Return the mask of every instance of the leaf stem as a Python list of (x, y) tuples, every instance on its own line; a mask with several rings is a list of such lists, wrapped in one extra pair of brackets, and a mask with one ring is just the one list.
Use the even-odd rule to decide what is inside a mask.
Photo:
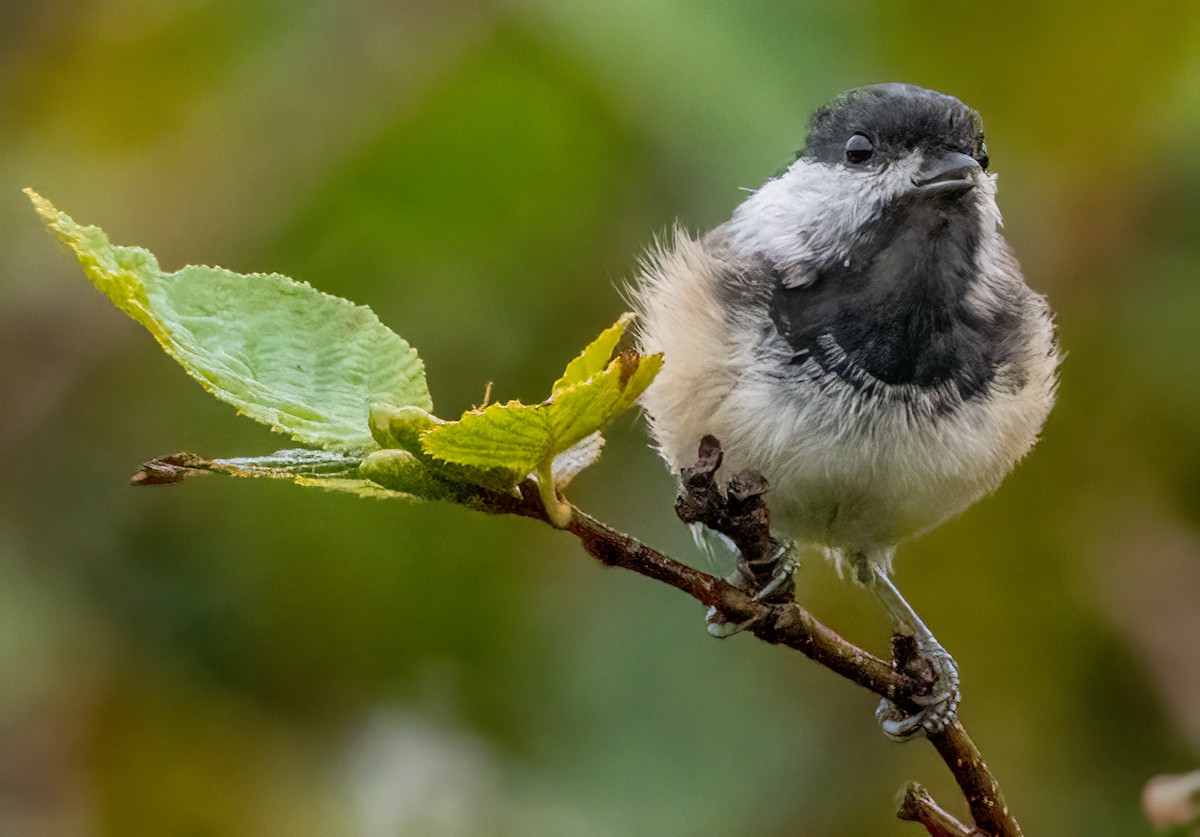
[(574, 507), (559, 496), (555, 486), (552, 471), (553, 458), (549, 457), (536, 468), (536, 481), (541, 502), (546, 514), (547, 521), (557, 529), (566, 529), (572, 521)]

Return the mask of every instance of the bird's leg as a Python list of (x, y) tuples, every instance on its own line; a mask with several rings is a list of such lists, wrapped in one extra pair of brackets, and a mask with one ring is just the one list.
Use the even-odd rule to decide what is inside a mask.
[(894, 647), (900, 668), (930, 684), (928, 692), (909, 699), (921, 709), (912, 713), (906, 712), (887, 699), (882, 700), (876, 711), (876, 717), (885, 735), (893, 740), (906, 741), (918, 736), (939, 733), (955, 720), (960, 699), (958, 666), (899, 591), (883, 569), (860, 555), (851, 559), (859, 582), (870, 588), (887, 610), (896, 636)]

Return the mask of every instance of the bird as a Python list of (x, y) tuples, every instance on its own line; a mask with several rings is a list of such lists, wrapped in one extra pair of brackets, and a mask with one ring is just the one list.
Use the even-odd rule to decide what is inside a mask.
[(639, 322), (636, 340), (641, 353), (663, 353), (663, 368), (641, 399), (655, 446), (675, 474), (695, 460), (699, 440), (715, 435), (724, 453), (722, 474), (755, 468), (770, 486), (766, 498), (773, 529), (793, 544), (820, 549), (843, 574), (872, 591), (887, 609), (895, 634), (911, 637), (936, 678), (926, 705), (908, 713), (884, 699), (875, 713), (885, 735), (898, 741), (939, 733), (955, 720), (960, 697), (958, 666), (895, 586), (892, 561), (898, 546), (958, 514), (992, 491), (1035, 444), (1056, 398), (1060, 356), (1049, 302), (1026, 284), (1020, 265), (1005, 239), (981, 117), (956, 97), (914, 85), (884, 82), (845, 91), (812, 113), (803, 147), (786, 169), (749, 194), (726, 222), (698, 237), (678, 225), (649, 248), (628, 291)]

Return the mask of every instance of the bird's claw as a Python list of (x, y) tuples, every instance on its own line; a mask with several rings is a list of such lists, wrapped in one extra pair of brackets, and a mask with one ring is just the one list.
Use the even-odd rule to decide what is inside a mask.
[[(753, 592), (752, 600), (757, 603), (777, 603), (781, 601), (791, 601), (793, 579), (798, 563), (793, 543), (780, 544), (773, 556), (771, 572), (765, 584), (761, 584), (754, 572), (741, 560), (726, 580), (740, 589)], [(750, 628), (760, 619), (762, 615), (740, 622), (731, 622), (715, 607), (710, 607), (706, 613), (706, 629), (710, 636), (718, 638), (727, 638)]]
[(793, 543), (780, 544), (773, 557), (771, 574), (766, 584), (761, 587), (753, 596), (755, 602), (769, 602), (777, 598), (792, 599), (794, 573), (798, 566), (798, 562)]
[(705, 619), (707, 633), (714, 638), (725, 639), (752, 627), (759, 617), (741, 622), (731, 622), (714, 606), (710, 606), (706, 612)]
[(926, 676), (932, 675), (932, 685), (928, 693), (911, 697), (908, 701), (922, 708), (912, 713), (906, 712), (887, 699), (882, 700), (875, 711), (876, 718), (885, 736), (896, 741), (907, 741), (919, 736), (933, 735), (941, 732), (955, 721), (961, 697), (958, 667), (953, 658), (932, 636), (917, 639), (914, 665), (927, 667)]

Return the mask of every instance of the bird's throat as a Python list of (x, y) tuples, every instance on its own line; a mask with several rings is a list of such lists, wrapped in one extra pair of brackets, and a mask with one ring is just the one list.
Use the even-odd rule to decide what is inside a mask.
[(860, 385), (865, 378), (891, 385), (933, 387), (953, 381), (965, 399), (984, 388), (994, 372), (994, 360), (988, 356), (983, 332), (993, 326), (970, 312), (963, 301), (978, 273), (979, 221), (969, 207), (934, 201), (912, 199), (901, 201), (858, 231), (848, 258), (814, 267), (815, 280), (801, 288), (776, 284), (770, 306), (773, 323), (803, 361), (811, 358), (831, 372)]

